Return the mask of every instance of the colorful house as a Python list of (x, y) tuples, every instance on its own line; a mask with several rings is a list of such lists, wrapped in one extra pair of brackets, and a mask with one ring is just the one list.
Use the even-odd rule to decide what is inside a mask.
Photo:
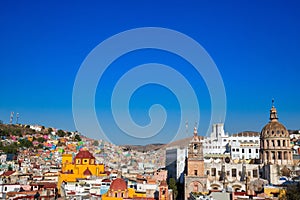
[(59, 175), (58, 182), (58, 187), (59, 191), (61, 186), (62, 182), (75, 182), (77, 178), (78, 179), (81, 179), (88, 178), (91, 176), (107, 176), (104, 172), (104, 165), (102, 164), (96, 164), (95, 162), (95, 158), (89, 151), (83, 150), (84, 151), (79, 151), (73, 160), (73, 158), (72, 154), (63, 154), (62, 157), (62, 166), (61, 171)]

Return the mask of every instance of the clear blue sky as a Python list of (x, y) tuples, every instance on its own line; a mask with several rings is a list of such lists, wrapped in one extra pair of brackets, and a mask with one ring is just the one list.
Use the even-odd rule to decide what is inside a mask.
[[(289, 129), (300, 129), (300, 92), (299, 88), (300, 60), (300, 3), (296, 1), (218, 1), (142, 1), (91, 1), (87, 3), (83, 1), (8, 1), (0, 2), (0, 66), (1, 70), (0, 87), (0, 119), (8, 124), (11, 111), (20, 113), (20, 123), (39, 124), (70, 130), (75, 130), (72, 113), (72, 91), (76, 75), (83, 61), (92, 49), (110, 36), (129, 29), (141, 27), (164, 27), (184, 33), (194, 39), (205, 48), (216, 64), (224, 81), (227, 99), (227, 113), (225, 123), (226, 132), (233, 133), (248, 130), (260, 131), (267, 122), (272, 98), (274, 98), (280, 120)], [(147, 124), (147, 114), (149, 106), (154, 103), (166, 104), (166, 109), (170, 114), (166, 132), (172, 132), (177, 128), (179, 118), (174, 116), (180, 114), (178, 104), (171, 92), (156, 85), (142, 87), (133, 95), (132, 112), (133, 120), (142, 125)], [(182, 60), (165, 52), (150, 50), (128, 55), (116, 61), (115, 65), (126, 65), (128, 70), (135, 65), (154, 61), (172, 66), (180, 71), (178, 65), (185, 65)], [(119, 74), (114, 76), (115, 71), (107, 71), (108, 78), (103, 79), (104, 86), (97, 88), (96, 105), (97, 114), (110, 118), (107, 96), (101, 98), (101, 94), (109, 93)], [(207, 89), (200, 76), (195, 87), (201, 91), (197, 98), (202, 98), (200, 107), (201, 111), (200, 133), (205, 134), (201, 127), (201, 123), (207, 123), (209, 118), (210, 102)], [(103, 126), (115, 143), (143, 143), (132, 139), (119, 133), (115, 125), (106, 122)], [(189, 77), (193, 77), (195, 72), (187, 67), (180, 72)], [(163, 135), (156, 142), (168, 142)]]

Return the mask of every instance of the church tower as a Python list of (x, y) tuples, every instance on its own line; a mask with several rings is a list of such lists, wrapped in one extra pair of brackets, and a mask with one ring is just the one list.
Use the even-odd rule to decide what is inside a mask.
[(192, 140), (190, 141), (188, 149), (187, 170), (187, 175), (190, 176), (204, 176), (204, 166), (203, 151), (202, 144), (200, 140), (200, 138), (197, 133), (197, 129), (195, 127), (194, 130), (194, 135)]
[(195, 126), (194, 130), (194, 134), (192, 139), (189, 144), (188, 148), (187, 169), (185, 177), (185, 199), (188, 199), (191, 192), (202, 192), (206, 191), (207, 180), (207, 176), (204, 173), (204, 168), (203, 149), (201, 139), (198, 135), (197, 129)]

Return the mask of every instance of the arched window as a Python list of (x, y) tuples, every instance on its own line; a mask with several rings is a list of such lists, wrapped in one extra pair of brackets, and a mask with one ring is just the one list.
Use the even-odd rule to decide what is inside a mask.
[(278, 153), (278, 159), (282, 159), (282, 152), (280, 150)]

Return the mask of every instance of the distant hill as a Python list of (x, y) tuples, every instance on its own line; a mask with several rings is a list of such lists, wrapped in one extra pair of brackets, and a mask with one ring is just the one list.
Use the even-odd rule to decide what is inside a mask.
[(183, 147), (187, 147), (189, 143), (189, 142), (192, 138), (193, 137), (189, 137), (187, 138), (182, 139), (166, 144), (149, 144), (144, 146), (140, 145), (121, 145), (121, 147), (125, 150), (133, 150), (142, 152), (153, 151), (160, 149), (164, 149), (172, 147), (179, 147), (177, 148)]
[(137, 151), (142, 152), (154, 151), (159, 149), (163, 147), (166, 144), (150, 144), (146, 145), (142, 146), (144, 145), (119, 145), (125, 150), (133, 150)]

